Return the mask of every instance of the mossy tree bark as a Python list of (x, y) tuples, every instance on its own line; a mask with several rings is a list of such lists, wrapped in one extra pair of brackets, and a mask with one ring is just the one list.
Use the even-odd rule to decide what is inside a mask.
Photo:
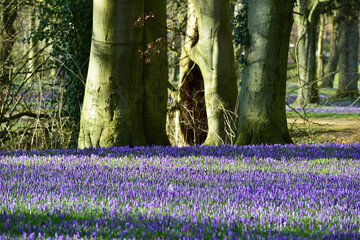
[(286, 118), (285, 105), (286, 78), (287, 70), (287, 63), (290, 33), (292, 22), (293, 2), (285, 0), (274, 1), (270, 0), (253, 0), (249, 2), (248, 30), (250, 37), (250, 42), (247, 48), (248, 53), (246, 60), (240, 97), (239, 119), (237, 124), (238, 128), (236, 145), (259, 144), (291, 143), (292, 141), (288, 131)]
[(334, 84), (334, 79), (336, 72), (337, 74), (337, 70), (339, 59), (339, 51), (338, 47), (339, 39), (339, 28), (338, 17), (338, 12), (336, 9), (333, 14), (330, 17), (330, 27), (331, 31), (330, 48), (330, 54), (327, 68), (325, 74), (325, 75), (321, 84), (320, 87), (325, 88), (333, 88)]
[(299, 87), (297, 99), (295, 104), (303, 107), (310, 103), (318, 103), (319, 99), (318, 86), (316, 80), (316, 31), (315, 16), (311, 17), (310, 14), (311, 4), (311, 0), (297, 0), (297, 5), (294, 10), (299, 14), (295, 14), (294, 17), (297, 26), (298, 36), (298, 40), (296, 46), (296, 54), (299, 78), (299, 82), (298, 83)]
[(339, 80), (339, 85), (336, 94), (336, 96), (342, 97), (347, 96), (358, 96), (359, 93), (358, 88), (359, 73), (358, 72), (358, 65), (359, 57), (358, 59), (359, 43), (359, 27), (358, 23), (359, 13), (358, 8), (357, 10), (353, 1), (348, 0), (346, 1), (336, 1), (337, 5), (340, 7), (339, 12)]
[[(159, 130), (158, 124), (165, 128), (165, 120), (160, 120), (152, 125), (146, 121), (155, 121), (152, 111), (162, 112), (161, 106), (166, 108), (163, 103), (167, 95), (166, 90), (160, 89), (163, 83), (155, 83), (155, 81), (163, 81), (163, 71), (167, 71), (166, 65), (161, 69), (163, 62), (162, 57), (148, 55), (148, 49), (144, 50), (145, 39), (150, 40), (160, 37), (158, 30), (148, 34), (148, 28), (157, 21), (165, 28), (166, 24), (160, 10), (158, 15), (152, 15), (154, 22), (145, 22), (145, 0), (95, 0), (93, 15), (93, 34), (88, 74), (81, 118), (78, 148), (90, 147), (133, 146), (152, 144), (168, 144), (167, 138), (160, 136), (164, 131), (157, 132), (145, 131), (145, 127), (153, 127)], [(149, 59), (153, 62), (144, 67), (144, 59)], [(148, 76), (157, 70), (160, 77)], [(153, 107), (143, 103), (145, 100), (152, 101)], [(150, 10), (154, 2), (150, 1), (146, 5)], [(148, 95), (144, 95), (144, 91), (149, 91)], [(166, 54), (165, 50), (158, 54)], [(159, 95), (153, 93), (159, 90)], [(154, 84), (154, 90), (150, 86)], [(151, 67), (157, 69), (152, 71)], [(165, 96), (160, 95), (165, 93)]]
[(189, 56), (191, 60), (199, 66), (204, 82), (206, 109), (208, 124), (208, 133), (204, 144), (209, 145), (217, 145), (230, 143), (229, 132), (234, 131), (234, 113), (237, 96), (236, 75), (234, 64), (234, 54), (231, 28), (229, 12), (229, 0), (191, 0), (194, 6), (197, 16), (199, 36), (199, 40), (191, 51)]

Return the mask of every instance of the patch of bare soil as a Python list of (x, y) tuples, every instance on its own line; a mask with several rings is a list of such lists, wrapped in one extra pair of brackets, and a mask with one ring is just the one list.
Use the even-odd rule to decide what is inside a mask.
[(317, 118), (309, 118), (308, 121), (298, 118), (288, 118), (288, 126), (292, 137), (295, 143), (326, 143), (330, 142), (347, 143), (360, 142), (360, 118)]

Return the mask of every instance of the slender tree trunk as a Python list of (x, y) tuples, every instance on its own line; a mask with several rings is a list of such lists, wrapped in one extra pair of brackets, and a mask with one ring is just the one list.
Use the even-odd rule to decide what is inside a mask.
[(199, 67), (204, 80), (206, 110), (208, 122), (208, 134), (204, 144), (211, 145), (217, 145), (231, 143), (232, 139), (229, 137), (235, 126), (235, 106), (237, 97), (236, 74), (234, 64), (234, 54), (229, 12), (229, 0), (192, 0), (197, 14), (198, 27), (199, 31), (199, 40), (190, 53), (190, 57)]
[(321, 80), (324, 76), (324, 71), (323, 52), (323, 39), (325, 20), (325, 15), (321, 14), (319, 17), (319, 29), (318, 33), (317, 54), (317, 75), (317, 79)]
[[(31, 39), (29, 44), (29, 48), (30, 48), (28, 59), (29, 57), (28, 66), (29, 64), (28, 71), (28, 76), (31, 76), (32, 74), (35, 70), (37, 66), (38, 60), (37, 62), (38, 57), (36, 56), (37, 50), (37, 43), (35, 42)], [(35, 0), (30, 0), (29, 3), (30, 3), (29, 10), (29, 31), (31, 31), (35, 30), (36, 27), (37, 9)]]
[(259, 144), (291, 143), (292, 141), (288, 131), (286, 118), (285, 105), (286, 78), (287, 70), (287, 63), (290, 33), (292, 23), (293, 1), (281, 0), (277, 1), (269, 0), (251, 0), (249, 4), (248, 29), (250, 36), (250, 43), (247, 50), (248, 51), (240, 95), (240, 104), (236, 145)]
[(188, 1), (188, 16), (185, 41), (182, 50), (180, 60), (180, 75), (178, 87), (178, 93), (179, 113), (177, 114), (178, 120), (176, 121), (179, 125), (176, 129), (181, 130), (176, 133), (177, 142), (181, 145), (186, 145), (203, 144), (206, 139), (208, 130), (206, 110), (205, 106), (204, 87), (204, 80), (199, 66), (189, 57), (190, 53), (199, 40), (198, 31), (198, 23), (196, 11), (191, 1)]
[(298, 36), (298, 40), (295, 51), (296, 51), (299, 79), (299, 87), (297, 99), (296, 104), (301, 106), (305, 106), (310, 103), (318, 103), (319, 99), (318, 88), (316, 80), (316, 29), (313, 23), (309, 21), (309, 4), (308, 0), (297, 0), (297, 6), (294, 10), (300, 14), (294, 14), (295, 21), (297, 26)]
[(339, 60), (339, 51), (338, 47), (339, 39), (339, 29), (338, 16), (338, 11), (336, 10), (333, 15), (330, 16), (331, 35), (330, 46), (330, 54), (328, 64), (324, 78), (320, 87), (327, 88), (333, 88), (335, 75), (337, 72), (337, 68)]
[(18, 8), (17, 3), (13, 0), (4, 0), (1, 7), (3, 8), (2, 11), (3, 12), (2, 19), (2, 26), (0, 30), (2, 34), (2, 42), (0, 50), (0, 120), (4, 117), (8, 110), (9, 106), (7, 101), (5, 95), (9, 96), (12, 83), (12, 77), (13, 65), (11, 55), (14, 45), (16, 37), (17, 31), (14, 24), (17, 17), (18, 12)]
[(339, 53), (339, 85), (337, 90), (336, 95), (341, 97), (348, 96), (356, 96), (359, 94), (358, 89), (358, 82), (359, 78), (358, 69), (358, 65), (359, 57), (358, 59), (359, 43), (359, 26), (358, 24), (359, 12), (351, 2), (352, 1), (339, 1), (338, 5), (344, 6), (339, 9)]
[(0, 87), (8, 84), (10, 80), (12, 68), (11, 55), (15, 41), (17, 31), (14, 24), (17, 17), (18, 11), (17, 3), (13, 0), (4, 0), (2, 4), (3, 10), (2, 23), (3, 29), (2, 42), (0, 53), (0, 65), (1, 69), (0, 76)]

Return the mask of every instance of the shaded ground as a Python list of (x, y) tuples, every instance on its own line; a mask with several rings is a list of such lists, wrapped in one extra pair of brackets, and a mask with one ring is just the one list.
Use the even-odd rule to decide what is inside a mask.
[(345, 143), (360, 142), (360, 118), (351, 118), (347, 117), (341, 118), (314, 117), (308, 118), (309, 122), (297, 117), (288, 118), (288, 126), (290, 130), (290, 133), (295, 143), (321, 143), (332, 142)]

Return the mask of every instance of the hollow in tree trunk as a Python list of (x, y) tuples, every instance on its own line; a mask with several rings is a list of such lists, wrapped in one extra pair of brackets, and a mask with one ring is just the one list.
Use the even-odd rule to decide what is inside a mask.
[(206, 138), (208, 131), (204, 92), (204, 80), (199, 67), (196, 63), (193, 62), (189, 56), (193, 48), (197, 43), (199, 39), (198, 34), (198, 23), (196, 11), (191, 1), (189, 1), (188, 4), (187, 24), (185, 40), (181, 53), (180, 62), (180, 75), (178, 87), (178, 96), (177, 100), (179, 104), (179, 113), (177, 114), (178, 120), (177, 120), (179, 132), (177, 132), (177, 142), (181, 145), (192, 145), (196, 144), (198, 145), (203, 144)]
[(209, 145), (217, 145), (231, 143), (232, 141), (231, 135), (234, 131), (235, 125), (235, 108), (237, 96), (236, 74), (234, 64), (234, 55), (229, 10), (230, 5), (230, 0), (191, 0), (194, 6), (196, 12), (198, 25), (199, 39), (191, 51), (189, 56), (192, 61), (198, 65), (204, 80), (205, 97), (208, 126), (208, 130), (207, 137), (204, 144)]

